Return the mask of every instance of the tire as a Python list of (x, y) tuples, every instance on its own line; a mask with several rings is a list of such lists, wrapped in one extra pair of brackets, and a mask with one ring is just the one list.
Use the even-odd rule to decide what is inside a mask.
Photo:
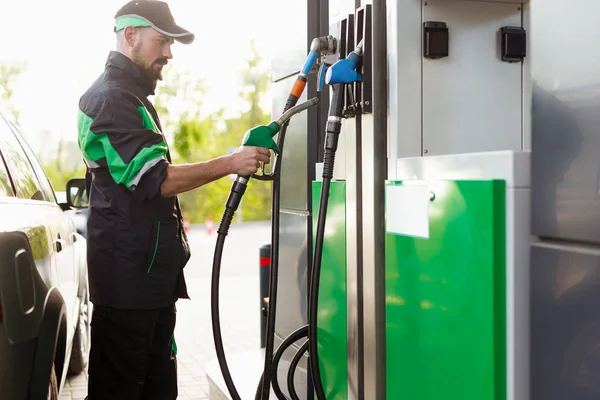
[(69, 364), (69, 374), (78, 374), (84, 371), (88, 361), (90, 341), (90, 319), (91, 319), (89, 298), (87, 288), (81, 301), (80, 308), (76, 330), (74, 335), (70, 361)]
[(50, 378), (49, 387), (47, 395), (47, 400), (57, 400), (59, 399), (58, 388), (58, 384), (54, 364), (52, 367)]

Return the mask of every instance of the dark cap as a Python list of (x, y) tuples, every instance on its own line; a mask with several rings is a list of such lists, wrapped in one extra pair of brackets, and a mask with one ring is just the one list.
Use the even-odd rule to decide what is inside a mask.
[(167, 3), (162, 1), (154, 0), (132, 0), (123, 6), (115, 15), (115, 33), (123, 29), (128, 26), (139, 27), (151, 27), (157, 31), (178, 41), (184, 44), (191, 44), (195, 38), (194, 34), (177, 25)]

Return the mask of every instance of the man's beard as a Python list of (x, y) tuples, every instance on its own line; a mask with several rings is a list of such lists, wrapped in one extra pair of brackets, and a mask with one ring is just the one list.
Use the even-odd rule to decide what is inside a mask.
[(143, 75), (153, 83), (163, 79), (162, 70), (163, 69), (157, 70), (152, 67), (156, 64), (164, 65), (166, 62), (166, 60), (158, 59), (153, 61), (149, 66), (145, 65), (140, 54), (140, 46), (136, 46), (133, 51), (133, 60), (135, 64), (139, 67)]
[(163, 80), (162, 70), (157, 70), (150, 68), (142, 68), (142, 71), (145, 76), (150, 79), (154, 84), (158, 81), (156, 80)]

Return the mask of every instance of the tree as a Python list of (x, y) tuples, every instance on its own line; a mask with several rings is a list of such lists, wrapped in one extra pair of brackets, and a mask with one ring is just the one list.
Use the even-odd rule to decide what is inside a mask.
[[(74, 164), (73, 160), (81, 160), (76, 143), (65, 142), (60, 136), (56, 155), (52, 160), (48, 161), (42, 159), (39, 154), (37, 155), (41, 162), (55, 190), (60, 191), (64, 190), (67, 181), (74, 176), (83, 177), (85, 174), (85, 165), (82, 160)], [(11, 119), (18, 127), (20, 113), (13, 103), (17, 82), (24, 71), (25, 73), (28, 64), (26, 61), (19, 60), (4, 64), (0, 64), (0, 101), (5, 108), (10, 114)]]
[(12, 114), (11, 118), (17, 126), (19, 123), (19, 110), (14, 106), (13, 101), (14, 93), (16, 84), (20, 76), (27, 68), (27, 61), (13, 61), (7, 64), (0, 64), (0, 100), (7, 111)]
[[(180, 71), (170, 67), (164, 72), (168, 79), (157, 88), (154, 105), (161, 118), (164, 133), (167, 138), (173, 162), (177, 164), (198, 162), (219, 156), (220, 146), (216, 145), (215, 138), (218, 133), (219, 122), (222, 118), (223, 110), (204, 116), (202, 112), (202, 106), (206, 91), (203, 81), (194, 79), (189, 70)], [(190, 192), (179, 195), (182, 211), (192, 222), (202, 222), (209, 216), (214, 218), (218, 205), (211, 203), (211, 199), (218, 200), (223, 193), (221, 182), (216, 182)]]
[[(263, 64), (263, 60), (253, 40), (250, 44), (251, 55), (247, 62), (247, 67), (242, 73), (242, 89), (239, 94), (240, 98), (244, 100), (248, 108), (238, 118), (226, 120), (227, 131), (234, 132), (238, 135), (255, 126), (269, 124), (271, 115), (262, 108), (260, 103), (265, 94), (269, 92), (269, 76)], [(242, 201), (241, 211), (243, 221), (270, 219), (271, 197), (271, 182), (260, 182), (256, 181), (249, 184)], [(236, 137), (238, 145), (240, 138)]]
[[(206, 92), (202, 81), (194, 80), (188, 71), (176, 72), (171, 68), (167, 73), (170, 79), (159, 87), (154, 102), (157, 110), (172, 130), (171, 149), (174, 163), (198, 162), (224, 155), (231, 149), (239, 146), (244, 132), (255, 126), (269, 123), (270, 115), (261, 108), (260, 102), (269, 89), (269, 77), (262, 65), (262, 60), (253, 42), (251, 42), (251, 55), (247, 62), (247, 67), (241, 74), (242, 88), (238, 95), (246, 103), (246, 108), (233, 118), (223, 119), (225, 111), (222, 109), (207, 115), (202, 114), (202, 99)], [(233, 181), (225, 178), (183, 194), (179, 196), (183, 213), (189, 217), (192, 222), (203, 222), (208, 217), (219, 221)], [(242, 201), (240, 212), (244, 221), (270, 219), (270, 182), (251, 181)], [(177, 114), (173, 114), (173, 104), (177, 103), (188, 106)]]
[(43, 167), (51, 182), (53, 187), (57, 191), (61, 191), (65, 190), (67, 181), (72, 178), (77, 177), (81, 178), (85, 177), (86, 167), (81, 157), (80, 150), (75, 142), (67, 141), (59, 137), (57, 151), (54, 157), (50, 161), (41, 160)]
[(163, 132), (169, 141), (174, 138), (174, 131), (178, 129), (181, 121), (188, 121), (195, 120), (201, 117), (202, 113), (203, 101), (207, 91), (203, 80), (193, 77), (190, 70), (179, 70), (174, 68), (170, 63), (163, 72), (167, 79), (161, 82), (157, 88), (153, 102), (154, 106), (161, 118)]

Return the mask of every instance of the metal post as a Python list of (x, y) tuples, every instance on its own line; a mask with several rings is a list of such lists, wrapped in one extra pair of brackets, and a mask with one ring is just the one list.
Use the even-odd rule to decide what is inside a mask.
[(362, 281), (363, 285), (364, 363), (364, 399), (386, 399), (385, 306), (385, 198), (385, 181), (387, 177), (387, 95), (386, 70), (387, 66), (386, 39), (386, 0), (373, 0), (372, 5), (372, 46), (371, 50), (373, 78), (372, 83), (372, 115), (366, 114), (361, 117), (362, 131), (361, 137), (362, 155), (362, 192), (363, 272)]
[(260, 325), (260, 332), (261, 348), (265, 348), (266, 344), (266, 334), (267, 320), (269, 301), (269, 283), (271, 259), (270, 260), (271, 244), (269, 243), (261, 245), (259, 252), (259, 266), (260, 288)]

